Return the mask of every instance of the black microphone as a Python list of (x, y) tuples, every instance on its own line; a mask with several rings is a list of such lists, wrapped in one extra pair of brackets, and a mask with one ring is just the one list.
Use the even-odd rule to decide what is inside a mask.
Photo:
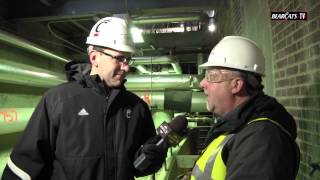
[[(175, 117), (170, 123), (164, 122), (156, 129), (157, 133), (161, 138), (156, 144), (156, 146), (161, 147), (165, 145), (166, 147), (175, 146), (179, 144), (179, 143), (183, 138), (183, 137), (187, 132), (187, 124), (188, 124), (187, 120), (185, 116), (180, 115), (180, 116)], [(146, 155), (143, 153), (139, 155), (139, 156), (134, 162), (134, 167), (140, 171), (143, 171), (150, 166), (151, 162), (150, 160), (146, 159)]]

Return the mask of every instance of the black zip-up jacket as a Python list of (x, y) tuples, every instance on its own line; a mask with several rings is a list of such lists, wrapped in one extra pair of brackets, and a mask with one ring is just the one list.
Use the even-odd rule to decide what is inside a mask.
[(66, 65), (68, 79), (72, 82), (65, 83), (51, 89), (46, 92), (35, 110), (19, 141), (12, 152), (9, 160), (2, 177), (3, 180), (8, 180), (19, 179), (22, 177), (34, 179), (71, 180), (127, 180), (134, 179), (134, 176), (146, 175), (142, 172), (138, 172), (134, 169), (133, 164), (135, 154), (142, 144), (152, 137), (156, 135), (154, 126), (151, 114), (146, 103), (137, 96), (125, 89), (124, 86), (107, 90), (97, 75), (91, 76), (87, 75), (90, 70), (89, 64), (78, 64), (73, 62)]
[[(222, 151), (222, 158), (227, 168), (226, 179), (239, 180), (291, 180), (295, 179), (299, 166), (300, 155), (298, 147), (295, 141), (297, 134), (297, 130), (295, 122), (292, 116), (286, 111), (284, 107), (273, 98), (263, 94), (259, 93), (219, 119), (219, 121), (211, 130), (208, 135), (207, 144), (217, 137), (222, 134), (235, 134), (224, 147)], [(249, 122), (258, 118), (268, 118), (276, 122), (273, 123), (268, 120), (262, 121)], [(281, 125), (276, 125), (278, 123)]]

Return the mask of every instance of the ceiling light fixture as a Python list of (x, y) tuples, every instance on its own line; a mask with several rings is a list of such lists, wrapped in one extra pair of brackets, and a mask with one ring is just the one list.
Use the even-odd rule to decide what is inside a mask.
[(214, 24), (214, 20), (215, 19), (211, 18), (210, 17), (208, 25), (208, 29), (210, 32), (214, 32), (216, 29), (216, 25)]

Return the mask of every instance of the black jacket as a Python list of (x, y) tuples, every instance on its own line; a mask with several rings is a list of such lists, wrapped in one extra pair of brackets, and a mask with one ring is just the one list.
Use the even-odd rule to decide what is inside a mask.
[[(239, 106), (233, 111), (220, 118), (218, 123), (210, 130), (207, 142), (208, 143), (223, 133), (231, 134), (235, 134), (227, 143), (222, 152), (222, 157), (227, 167), (227, 172), (226, 179), (239, 180), (245, 179), (248, 180), (291, 180), (295, 179), (299, 164), (299, 150), (295, 142), (295, 139), (297, 135), (295, 122), (293, 118), (285, 109), (282, 105), (278, 103), (275, 99), (261, 93), (254, 96), (244, 103)], [(248, 124), (247, 123), (257, 118), (268, 118), (280, 124), (286, 130), (281, 130), (280, 127), (269, 121), (259, 121)], [(289, 132), (288, 136), (285, 131)]]
[[(134, 179), (133, 175), (145, 175), (135, 170), (133, 164), (136, 152), (143, 143), (149, 138), (155, 136), (155, 129), (151, 115), (146, 103), (137, 96), (125, 89), (124, 86), (107, 90), (97, 75), (92, 76), (86, 75), (89, 71), (90, 67), (86, 64), (78, 64), (70, 63), (66, 66), (67, 70), (68, 78), (71, 82), (65, 83), (47, 91), (36, 108), (20, 140), (10, 155), (10, 159), (14, 165), (29, 175), (32, 179), (81, 180), (125, 180)], [(13, 172), (9, 162), (5, 169), (2, 179), (19, 179)]]

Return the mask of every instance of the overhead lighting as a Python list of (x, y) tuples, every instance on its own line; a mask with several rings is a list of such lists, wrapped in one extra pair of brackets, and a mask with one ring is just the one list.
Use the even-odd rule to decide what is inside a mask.
[(216, 26), (214, 22), (215, 12), (214, 10), (210, 10), (206, 12), (209, 18), (208, 26), (208, 30), (211, 32), (214, 32), (216, 30)]
[(211, 10), (207, 11), (207, 14), (209, 18), (213, 18), (215, 15), (215, 11), (214, 10)]
[(143, 37), (142, 36), (142, 30), (136, 27), (131, 27), (131, 29), (130, 29), (134, 44), (135, 43), (143, 43), (144, 41)]
[(215, 19), (211, 18), (210, 17), (208, 25), (208, 29), (210, 32), (214, 32), (216, 29), (216, 25), (214, 24), (214, 20)]
[(211, 32), (213, 32), (217, 29), (216, 28), (215, 24), (211, 24), (208, 26), (208, 30)]

